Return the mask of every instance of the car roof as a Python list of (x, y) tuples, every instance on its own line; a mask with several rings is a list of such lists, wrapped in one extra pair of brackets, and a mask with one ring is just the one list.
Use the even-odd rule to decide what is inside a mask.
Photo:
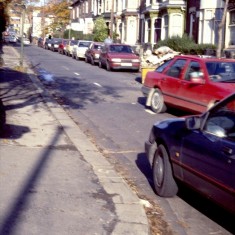
[(235, 62), (235, 60), (233, 59), (224, 58), (210, 57), (204, 57), (196, 55), (177, 55), (173, 58), (180, 58), (191, 59), (195, 59), (200, 61), (209, 62), (213, 61), (220, 62)]
[(131, 46), (129, 44), (119, 43), (110, 43), (105, 45), (109, 46), (113, 45), (117, 45), (120, 46), (118, 45), (123, 46)]
[(78, 42), (92, 42), (94, 41), (86, 40), (78, 40)]

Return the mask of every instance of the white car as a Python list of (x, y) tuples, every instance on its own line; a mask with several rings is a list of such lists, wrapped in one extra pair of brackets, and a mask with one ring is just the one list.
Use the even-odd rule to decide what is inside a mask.
[(27, 38), (23, 38), (23, 44), (25, 45), (29, 45), (30, 44), (30, 40)]
[(17, 39), (15, 35), (10, 35), (9, 38), (9, 42), (14, 43), (18, 42), (17, 41)]
[(77, 44), (73, 46), (72, 57), (78, 60), (79, 59), (84, 59), (85, 57), (85, 53), (86, 51), (89, 47), (92, 42), (93, 41), (82, 40), (78, 40), (78, 43)]

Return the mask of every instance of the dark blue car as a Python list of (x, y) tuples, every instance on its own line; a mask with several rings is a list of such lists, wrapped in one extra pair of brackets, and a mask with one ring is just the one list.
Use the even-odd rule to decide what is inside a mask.
[(171, 197), (177, 194), (178, 189), (177, 180), (181, 181), (193, 188), (231, 212), (235, 214), (235, 93), (213, 106), (208, 111), (201, 115), (170, 119), (159, 122), (153, 125), (148, 141), (145, 144), (145, 148), (148, 159), (152, 167), (153, 173), (154, 186), (157, 194), (163, 197)]

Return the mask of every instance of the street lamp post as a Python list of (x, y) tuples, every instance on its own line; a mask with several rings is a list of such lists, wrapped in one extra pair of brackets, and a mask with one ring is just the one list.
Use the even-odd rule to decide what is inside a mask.
[(23, 40), (24, 34), (24, 30), (25, 14), (25, 5), (22, 5), (22, 15), (21, 30), (21, 46), (20, 61), (20, 66), (23, 67), (23, 63), (24, 51), (24, 45)]
[(112, 0), (111, 11), (110, 19), (111, 17), (110, 22), (111, 20), (110, 25), (110, 36), (112, 40), (114, 35), (113, 34), (113, 30), (114, 16), (114, 0)]
[(69, 25), (69, 41), (71, 38), (71, 10), (74, 9), (70, 6), (67, 8), (70, 10), (70, 14)]
[(70, 41), (71, 37), (71, 23), (69, 26), (69, 37), (68, 37)]
[(24, 30), (25, 16), (26, 6), (23, 4), (17, 4), (16, 2), (15, 6), (17, 7), (21, 7), (22, 8), (21, 19), (21, 45), (20, 56), (20, 60), (19, 62), (21, 67), (23, 67), (24, 51), (24, 42), (23, 44)]

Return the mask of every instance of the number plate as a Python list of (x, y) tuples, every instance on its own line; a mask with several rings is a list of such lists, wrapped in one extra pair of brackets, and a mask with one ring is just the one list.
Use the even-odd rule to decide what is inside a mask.
[(132, 66), (132, 63), (121, 63), (121, 66)]

